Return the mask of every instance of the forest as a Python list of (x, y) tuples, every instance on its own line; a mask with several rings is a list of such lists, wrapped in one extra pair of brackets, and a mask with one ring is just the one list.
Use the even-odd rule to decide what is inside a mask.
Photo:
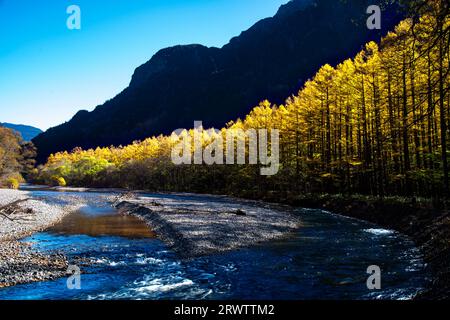
[(0, 187), (5, 187), (14, 189), (18, 188), (20, 183), (25, 181), (24, 178), (34, 171), (36, 151), (32, 143), (28, 143), (24, 142), (19, 134), (10, 129), (0, 126)]
[[(378, 196), (399, 195), (447, 198), (449, 193), (450, 119), (450, 53), (450, 18), (445, 1), (428, 1), (428, 8), (418, 17), (404, 20), (379, 43), (369, 42), (353, 59), (349, 59), (336, 66), (324, 65), (312, 79), (308, 80), (298, 93), (288, 98), (283, 105), (275, 105), (266, 100), (260, 103), (244, 118), (230, 122), (219, 132), (225, 137), (228, 130), (277, 129), (280, 133), (280, 169), (275, 176), (260, 176), (260, 165), (174, 165), (171, 160), (171, 150), (177, 142), (177, 136), (158, 136), (135, 142), (131, 145), (87, 150), (76, 149), (51, 155), (45, 165), (41, 166), (29, 176), (36, 182), (58, 185), (117, 187), (158, 191), (180, 191), (237, 194), (302, 193), (327, 193), (360, 194)], [(207, 145), (214, 139), (215, 134), (205, 129), (202, 142)], [(192, 129), (184, 134), (194, 134)]]

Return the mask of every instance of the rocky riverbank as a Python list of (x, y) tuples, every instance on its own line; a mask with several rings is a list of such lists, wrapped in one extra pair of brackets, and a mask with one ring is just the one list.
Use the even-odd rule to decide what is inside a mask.
[(182, 258), (189, 258), (246, 247), (271, 240), (285, 237), (296, 230), (302, 225), (298, 217), (285, 211), (279, 211), (275, 208), (256, 206), (254, 202), (246, 201), (240, 201), (238, 205), (231, 207), (221, 202), (211, 202), (207, 208), (193, 201), (179, 202), (165, 199), (137, 196), (136, 199), (128, 199), (118, 204), (117, 209), (122, 213), (136, 216), (144, 220), (158, 236), (163, 241)]
[(0, 215), (0, 288), (25, 283), (49, 280), (64, 276), (68, 267), (68, 260), (62, 255), (57, 253), (48, 255), (37, 252), (33, 250), (31, 244), (20, 242), (18, 240), (34, 233), (45, 229), (58, 222), (67, 214), (76, 208), (76, 203), (67, 203), (59, 205), (50, 205), (38, 199), (30, 198), (29, 193), (15, 190), (10, 190), (0, 189), (0, 206), (3, 210), (4, 214)]
[(0, 288), (31, 282), (46, 281), (65, 276), (68, 268), (68, 262), (65, 256), (60, 254), (44, 255), (33, 250), (30, 244), (9, 240), (11, 241), (0, 241)]

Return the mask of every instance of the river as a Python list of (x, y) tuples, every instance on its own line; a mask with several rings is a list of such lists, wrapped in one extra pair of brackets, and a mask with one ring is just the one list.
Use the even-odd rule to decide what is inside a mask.
[[(72, 213), (57, 225), (23, 240), (32, 243), (37, 250), (46, 252), (63, 251), (71, 260), (78, 256), (96, 262), (83, 268), (80, 290), (68, 290), (66, 278), (45, 282), (33, 283), (0, 289), (0, 299), (220, 299), (287, 299), (409, 299), (427, 285), (428, 275), (419, 251), (408, 238), (396, 232), (382, 229), (368, 223), (324, 212), (320, 210), (296, 209), (295, 213), (301, 217), (304, 225), (287, 239), (268, 243), (254, 247), (187, 260), (182, 260), (170, 251), (143, 222), (135, 218), (120, 216), (104, 199), (111, 198), (111, 193), (93, 192), (59, 192), (34, 190), (31, 194), (50, 203), (61, 201), (65, 197), (80, 197), (86, 205), (78, 211)], [(213, 201), (225, 206), (237, 200), (196, 195), (153, 195), (149, 196), (209, 206)], [(367, 288), (366, 281), (369, 276), (366, 271), (370, 265), (377, 265), (382, 269), (381, 277), (382, 289), (372, 291)], [(283, 206), (278, 210), (289, 210)]]

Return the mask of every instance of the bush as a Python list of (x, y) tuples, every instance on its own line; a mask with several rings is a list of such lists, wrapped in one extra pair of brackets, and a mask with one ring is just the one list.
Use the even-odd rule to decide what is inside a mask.
[(8, 178), (6, 181), (6, 187), (10, 189), (18, 189), (20, 185), (19, 181), (17, 180), (19, 179), (13, 178)]
[(51, 179), (51, 184), (52, 186), (56, 186), (65, 187), (67, 184), (64, 178), (63, 177), (53, 176)]

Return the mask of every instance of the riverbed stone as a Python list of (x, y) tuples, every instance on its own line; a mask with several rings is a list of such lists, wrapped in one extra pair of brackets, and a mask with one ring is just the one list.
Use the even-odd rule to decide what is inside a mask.
[[(188, 258), (257, 245), (270, 240), (286, 238), (301, 227), (301, 221), (299, 217), (288, 210), (278, 210), (273, 207), (265, 207), (250, 201), (237, 201), (236, 207), (230, 207), (219, 201), (209, 201), (207, 205), (195, 200), (182, 203), (168, 199), (155, 199), (147, 196), (121, 202), (116, 206), (122, 214), (128, 214), (136, 216), (145, 221), (153, 230), (171, 249), (184, 258)], [(157, 201), (158, 205), (153, 205)]]

